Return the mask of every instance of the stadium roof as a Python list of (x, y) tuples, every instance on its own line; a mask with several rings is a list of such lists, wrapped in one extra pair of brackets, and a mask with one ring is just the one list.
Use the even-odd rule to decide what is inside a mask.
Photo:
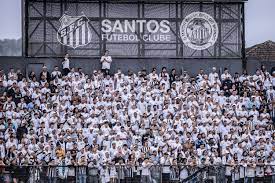
[(268, 61), (270, 60), (275, 61), (275, 42), (269, 40), (263, 43), (255, 45), (246, 49), (246, 54), (248, 58), (255, 58), (259, 60)]

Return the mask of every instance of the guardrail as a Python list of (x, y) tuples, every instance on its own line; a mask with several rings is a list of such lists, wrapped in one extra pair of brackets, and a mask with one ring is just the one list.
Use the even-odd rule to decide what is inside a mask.
[(102, 183), (106, 182), (115, 183), (188, 183), (197, 183), (210, 182), (215, 183), (238, 182), (249, 183), (260, 182), (275, 183), (275, 165), (267, 164), (252, 165), (205, 165), (197, 166), (183, 165), (171, 166), (153, 165), (146, 168), (145, 166), (119, 165), (84, 166), (0, 166), (0, 182), (22, 182), (35, 183), (39, 182), (44, 183), (61, 183), (65, 182), (74, 183)]

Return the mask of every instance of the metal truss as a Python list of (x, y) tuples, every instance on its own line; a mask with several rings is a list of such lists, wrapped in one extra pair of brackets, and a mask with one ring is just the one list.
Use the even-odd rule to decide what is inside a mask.
[[(235, 0), (234, 2), (179, 1), (169, 2), (135, 1), (135, 3), (128, 1), (99, 1), (77, 0), (27, 0), (23, 1), (24, 7), (23, 29), (24, 46), (23, 55), (30, 57), (61, 57), (65, 53), (70, 53), (70, 55), (77, 57), (99, 57), (104, 50), (108, 48), (115, 57), (152, 58), (164, 57), (173, 58), (245, 58), (245, 41), (244, 8), (244, 2)], [(111, 42), (101, 39), (102, 34), (101, 29), (101, 21), (106, 18), (111, 20), (140, 19), (153, 19), (159, 21), (165, 19), (169, 21), (171, 30), (172, 42), (165, 43), (147, 42), (142, 41), (136, 42)], [(218, 25), (219, 31), (219, 35), (216, 44), (208, 49), (200, 51), (191, 49), (184, 45), (179, 33), (180, 29), (180, 25), (185, 16), (193, 11), (199, 11), (206, 12), (214, 17)], [(82, 11), (89, 19), (89, 26), (93, 33), (92, 37), (93, 41), (87, 46), (74, 49), (62, 45), (57, 41), (56, 34), (60, 25), (59, 18), (65, 13), (72, 15), (81, 15)], [(163, 10), (163, 17), (158, 17), (159, 10)], [(142, 36), (138, 29), (135, 33), (138, 36)], [(130, 11), (134, 15), (125, 14)], [(113, 7), (119, 7), (118, 12)], [(155, 7), (156, 14), (152, 15)], [(122, 12), (124, 7), (126, 13)]]

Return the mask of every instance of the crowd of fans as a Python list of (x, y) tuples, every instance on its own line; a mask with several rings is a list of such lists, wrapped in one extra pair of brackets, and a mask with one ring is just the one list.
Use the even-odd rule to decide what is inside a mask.
[[(275, 171), (275, 145), (274, 120), (273, 116), (275, 103), (275, 72), (270, 74), (264, 66), (257, 70), (255, 74), (249, 76), (245, 71), (241, 74), (236, 73), (231, 75), (226, 67), (220, 75), (214, 66), (211, 73), (206, 73), (201, 69), (197, 75), (192, 77), (185, 71), (179, 75), (174, 68), (170, 74), (164, 66), (159, 74), (155, 68), (150, 72), (145, 69), (137, 73), (129, 72), (125, 75), (119, 70), (111, 76), (105, 74), (99, 70), (95, 70), (88, 74), (83, 73), (82, 68), (71, 68), (63, 73), (57, 67), (50, 73), (44, 65), (39, 76), (32, 72), (26, 77), (18, 70), (11, 69), (7, 74), (0, 70), (0, 156), (1, 172), (5, 172), (3, 180), (14, 179), (23, 180), (27, 177), (17, 177), (22, 169), (15, 169), (15, 165), (21, 167), (28, 165), (51, 165), (45, 172), (49, 178), (50, 182), (55, 182), (55, 176), (61, 180), (65, 178), (73, 178), (77, 174), (80, 182), (114, 182), (118, 179), (127, 181), (129, 177), (137, 182), (152, 182), (157, 171), (149, 171), (156, 165), (161, 165), (162, 181), (168, 181), (176, 177), (185, 180), (191, 173), (187, 167), (178, 165), (198, 166), (205, 165), (229, 165), (225, 173), (229, 180), (243, 180), (245, 175), (251, 182), (255, 177), (272, 176)], [(116, 165), (127, 165), (123, 171), (117, 170)], [(237, 165), (242, 165), (245, 170), (233, 168)], [(78, 170), (72, 166), (84, 166)], [(18, 170), (18, 174), (8, 174)]]

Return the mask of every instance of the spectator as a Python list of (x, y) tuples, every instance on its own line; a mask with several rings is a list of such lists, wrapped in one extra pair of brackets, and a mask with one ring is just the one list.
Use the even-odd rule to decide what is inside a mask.
[(104, 55), (102, 56), (100, 61), (102, 65), (102, 71), (105, 75), (109, 75), (110, 73), (110, 68), (112, 60), (111, 56), (109, 56), (109, 52), (107, 49), (104, 53)]
[[(136, 74), (131, 71), (124, 75), (120, 69), (112, 76), (95, 69), (90, 76), (83, 72), (81, 68), (71, 68), (65, 77), (56, 67), (50, 76), (47, 69), (43, 68), (38, 82), (33, 72), (28, 78), (24, 77), (18, 80), (20, 72), (15, 73), (11, 68), (7, 76), (0, 69), (0, 163), (7, 165), (4, 169), (5, 173), (4, 180), (25, 181), (24, 177), (28, 177), (33, 182), (41, 180), (46, 175), (49, 182), (63, 182), (72, 181), (77, 178), (79, 182), (99, 182), (132, 181), (141, 182), (159, 181), (161, 175), (163, 182), (168, 182), (180, 180), (189, 180), (192, 175), (203, 170), (203, 166), (216, 165), (226, 165), (226, 180), (231, 181), (262, 181), (265, 177), (272, 181), (274, 170), (274, 145), (275, 137), (273, 121), (274, 117), (274, 75), (269, 75), (263, 67), (251, 76), (244, 71), (242, 75), (236, 73), (232, 76), (227, 68), (221, 76), (217, 73), (214, 67), (208, 75), (201, 69), (195, 79), (185, 71), (180, 75), (176, 75), (175, 69), (170, 76), (164, 66), (159, 74), (156, 68), (152, 69), (151, 73), (144, 69)], [(50, 167), (42, 168), (31, 167), (25, 170), (20, 165), (51, 165)], [(163, 165), (158, 167), (153, 165)]]
[(45, 65), (42, 67), (42, 71), (41, 71), (39, 79), (41, 80), (39, 81), (43, 83), (42, 84), (46, 82), (49, 82), (51, 79), (50, 73), (47, 71), (47, 67)]
[(63, 74), (65, 76), (67, 76), (70, 71), (70, 64), (69, 55), (67, 52), (67, 55), (66, 53), (62, 62)]
[(62, 75), (60, 71), (59, 70), (58, 66), (56, 66), (55, 65), (54, 70), (51, 74), (51, 79), (54, 80), (57, 78), (57, 79), (61, 79)]

